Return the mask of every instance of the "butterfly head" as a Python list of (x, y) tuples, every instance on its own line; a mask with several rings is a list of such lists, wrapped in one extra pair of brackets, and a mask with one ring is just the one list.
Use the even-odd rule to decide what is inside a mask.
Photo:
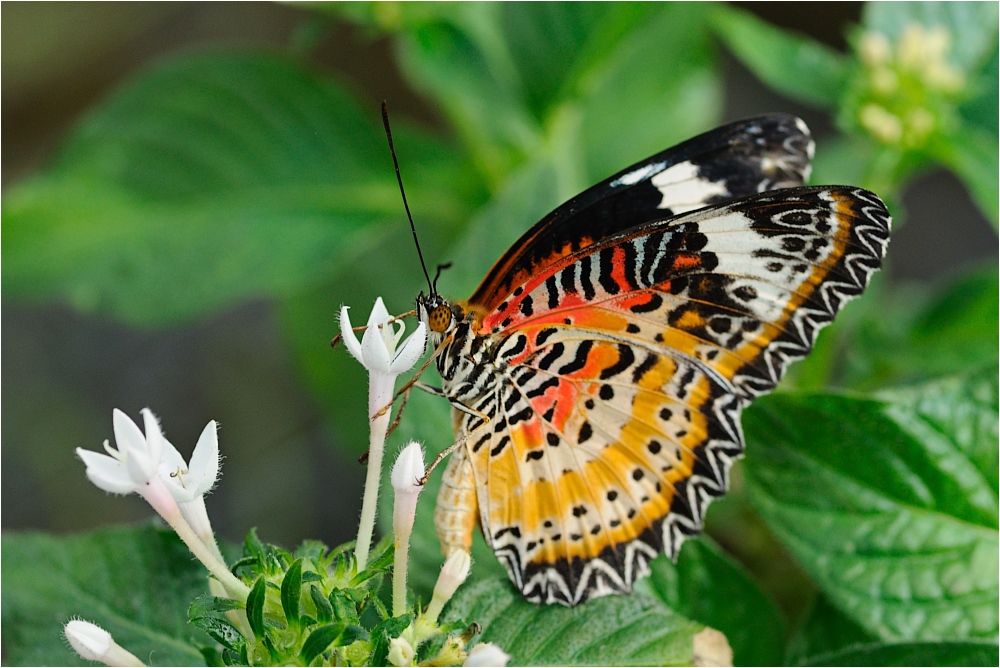
[(454, 329), (461, 314), (458, 307), (438, 294), (433, 292), (427, 295), (421, 292), (416, 301), (417, 313), (418, 317), (427, 327), (432, 338), (438, 341), (442, 340)]

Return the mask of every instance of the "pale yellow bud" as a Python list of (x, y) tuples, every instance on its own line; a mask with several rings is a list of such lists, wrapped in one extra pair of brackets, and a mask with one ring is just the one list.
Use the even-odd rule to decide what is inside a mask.
[(942, 60), (950, 48), (951, 44), (951, 34), (944, 26), (934, 26), (925, 31), (923, 49), (924, 61), (928, 63)]
[(872, 88), (878, 93), (885, 96), (889, 95), (897, 90), (899, 82), (898, 77), (894, 71), (886, 67), (881, 67), (872, 71), (870, 75), (870, 80)]
[(956, 93), (962, 90), (965, 84), (965, 78), (963, 73), (959, 70), (942, 61), (930, 63), (923, 69), (923, 81), (931, 88), (946, 93)]
[(862, 61), (869, 66), (876, 67), (887, 64), (891, 57), (891, 46), (888, 40), (884, 34), (876, 32), (866, 32), (861, 38), (858, 44), (859, 55)]
[(392, 665), (400, 667), (412, 665), (415, 655), (415, 651), (409, 642), (404, 638), (391, 638), (389, 645), (389, 650), (387, 658)]
[(693, 653), (692, 662), (694, 666), (715, 666), (728, 667), (733, 666), (733, 652), (724, 634), (713, 628), (707, 627), (693, 636)]
[(907, 132), (912, 142), (918, 143), (927, 137), (934, 128), (935, 124), (935, 117), (927, 110), (923, 108), (918, 108), (910, 111), (907, 115), (905, 123)]
[(918, 23), (910, 23), (904, 30), (897, 44), (897, 61), (901, 69), (914, 69), (924, 61), (925, 31), (922, 25)]
[(859, 117), (861, 125), (880, 141), (887, 144), (898, 143), (902, 136), (903, 126), (900, 119), (877, 104), (867, 104), (861, 109)]

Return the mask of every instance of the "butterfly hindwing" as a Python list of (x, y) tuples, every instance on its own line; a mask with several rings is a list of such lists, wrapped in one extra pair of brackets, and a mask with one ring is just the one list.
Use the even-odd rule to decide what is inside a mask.
[(571, 604), (611, 592), (627, 591), (658, 551), (674, 555), (685, 538), (700, 531), (707, 502), (725, 492), (730, 465), (744, 450), (738, 415), (754, 397), (774, 388), (791, 361), (808, 354), (820, 328), (829, 323), (845, 302), (861, 293), (884, 256), (890, 221), (883, 204), (872, 194), (854, 187), (815, 187), (768, 193), (647, 223), (609, 236), (558, 260), (518, 285), (478, 322), (477, 340), (493, 342), (492, 359), (501, 380), (474, 408), (489, 419), (463, 414), (460, 431), (471, 435), (468, 448), (484, 534), (528, 600)]
[(494, 309), (507, 294), (531, 275), (565, 256), (627, 229), (705, 206), (775, 189), (801, 186), (808, 178), (814, 145), (807, 127), (799, 118), (785, 114), (773, 114), (729, 124), (701, 135), (635, 164), (578, 195), (551, 212), (523, 235), (492, 268), (469, 302), (488, 310)]

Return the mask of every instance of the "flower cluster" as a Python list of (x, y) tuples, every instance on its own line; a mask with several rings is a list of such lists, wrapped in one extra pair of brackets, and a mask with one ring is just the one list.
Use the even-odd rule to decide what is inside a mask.
[[(139, 494), (162, 517), (209, 572), (209, 594), (200, 597), (189, 608), (189, 620), (219, 642), (221, 648), (202, 648), (204, 656), (215, 656), (218, 665), (377, 665), (412, 666), (419, 660), (430, 665), (505, 665), (510, 657), (495, 645), (479, 645), (467, 650), (479, 627), (443, 624), (438, 620), (444, 607), (469, 575), (471, 560), (467, 552), (454, 552), (444, 564), (427, 609), (412, 609), (407, 599), (408, 548), (425, 471), (422, 447), (414, 441), (402, 449), (390, 474), (394, 492), (393, 541), (385, 540), (371, 550), (379, 478), (396, 378), (411, 368), (424, 351), (427, 335), (422, 322), (413, 335), (403, 341), (404, 324), (391, 318), (379, 298), (360, 342), (353, 333), (345, 306), (340, 315), (347, 350), (369, 371), (369, 468), (357, 543), (333, 549), (309, 541), (293, 553), (262, 543), (252, 530), (245, 541), (243, 557), (230, 570), (217, 544), (203, 498), (215, 485), (221, 468), (216, 422), (210, 422), (203, 431), (188, 463), (164, 436), (156, 416), (148, 409), (142, 409), (144, 432), (119, 409), (112, 412), (116, 447), (104, 441), (105, 454), (78, 449), (89, 479), (102, 490), (116, 494)], [(118, 645), (106, 630), (83, 620), (71, 620), (64, 628), (65, 637), (81, 657), (114, 666), (144, 666), (137, 657)], [(392, 614), (379, 599), (380, 584), (392, 574)]]
[(864, 69), (864, 75), (857, 110), (857, 123), (882, 144), (911, 149), (922, 147), (933, 133), (947, 130), (953, 122), (955, 100), (966, 87), (965, 74), (949, 62), (947, 57), (951, 47), (951, 35), (947, 29), (939, 26), (928, 28), (915, 22), (906, 27), (894, 44), (882, 33), (865, 31), (856, 41), (856, 49)]

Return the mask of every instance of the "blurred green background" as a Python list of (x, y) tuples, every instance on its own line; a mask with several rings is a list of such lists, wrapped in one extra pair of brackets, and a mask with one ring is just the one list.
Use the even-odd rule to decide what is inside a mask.
[[(159, 328), (137, 327), (99, 313), (85, 315), (62, 300), (33, 303), (11, 299), (3, 291), (2, 528), (68, 532), (149, 517), (140, 499), (104, 497), (87, 482), (73, 448), (96, 448), (111, 435), (111, 408), (119, 407), (134, 417), (147, 405), (159, 415), (169, 438), (187, 453), (208, 420), (218, 420), (224, 461), (222, 482), (207, 504), (221, 536), (238, 541), (252, 524), (266, 540), (290, 546), (309, 536), (334, 545), (354, 537), (364, 469), (355, 459), (364, 448), (359, 424), (343, 425), (302, 379), (326, 372), (305, 366), (303, 352), (292, 352), (288, 340), (295, 307), (262, 296), (229, 304), (210, 315)], [(378, 101), (388, 100), (393, 119), (445, 135), (450, 125), (432, 100), (407, 82), (389, 36), (301, 6), (266, 3), (6, 3), (2, 3), (3, 191), (52, 164), (56, 148), (82, 116), (124, 82), (157, 61), (185, 52), (223, 48), (263, 48), (294, 53), (316, 70), (347, 85), (371, 123), (378, 124)], [(934, 168), (910, 182), (901, 195), (907, 223), (894, 232), (886, 292), (904, 294), (997, 258), (997, 237), (954, 175)], [(721, 47), (713, 53), (722, 93), (718, 121), (729, 121), (771, 111), (793, 112), (807, 120), (822, 147), (835, 132), (830, 114), (774, 93)], [(845, 52), (847, 28), (861, 19), (861, 3), (749, 3), (742, 7), (775, 25), (800, 31)], [(314, 341), (308, 359), (342, 367), (346, 351), (329, 351), (327, 340), (337, 332), (336, 306), (346, 301), (363, 314), (380, 290), (377, 281), (357, 277), (374, 262), (368, 258), (302, 292), (323, 293), (331, 306), (321, 322), (309, 323)], [(397, 294), (415, 294), (423, 286), (400, 205), (388, 201), (399, 230), (380, 239), (375, 261), (410, 263), (399, 271), (409, 282), (394, 287)], [(431, 263), (446, 261), (447, 226), (426, 233), (425, 252)], [(419, 227), (434, 207), (416, 186), (409, 198)], [(417, 171), (404, 130), (397, 139), (404, 179)], [(373, 143), (369, 160), (391, 178), (391, 162), (385, 147)], [(714, 124), (711, 114), (690, 120), (692, 134)], [(534, 223), (534, 218), (505, 221), (514, 234)], [(622, 152), (637, 159), (661, 146)], [(357, 397), (363, 402), (363, 378), (353, 375)], [(411, 304), (393, 299), (388, 309), (405, 311)], [(485, 197), (472, 183), (469, 202)], [(626, 164), (595, 167), (612, 173)], [(504, 247), (489, 250), (495, 258)]]

